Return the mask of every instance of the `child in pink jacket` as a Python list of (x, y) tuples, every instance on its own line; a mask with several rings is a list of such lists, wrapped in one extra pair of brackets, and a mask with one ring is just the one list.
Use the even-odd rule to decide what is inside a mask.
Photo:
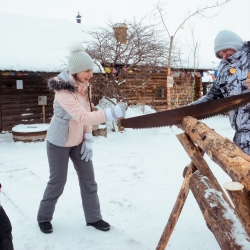
[(91, 106), (89, 92), (89, 79), (93, 76), (92, 72), (94, 66), (92, 58), (84, 51), (81, 43), (76, 43), (71, 46), (67, 69), (58, 75), (59, 76), (48, 81), (49, 88), (55, 92), (54, 105), (54, 113), (47, 134), (47, 150), (50, 172), (50, 177), (39, 207), (37, 218), (40, 229), (43, 233), (51, 233), (53, 230), (51, 222), (57, 200), (63, 192), (67, 177), (68, 163), (69, 158), (71, 159), (78, 175), (80, 187), (83, 208), (87, 225), (103, 231), (110, 231), (110, 225), (102, 219), (97, 191), (97, 185), (95, 181), (92, 160), (92, 125), (96, 125), (104, 122), (116, 120), (125, 116), (125, 112), (126, 108), (124, 103), (117, 104), (115, 108), (91, 112)]

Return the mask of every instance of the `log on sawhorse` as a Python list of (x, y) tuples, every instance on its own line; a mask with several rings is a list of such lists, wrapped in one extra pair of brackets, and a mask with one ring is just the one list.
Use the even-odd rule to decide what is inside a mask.
[[(224, 217), (228, 213), (232, 214), (233, 216), (227, 220), (221, 220), (228, 230), (227, 232), (223, 231), (220, 227), (216, 227), (213, 225), (216, 220), (216, 213), (212, 213), (209, 215), (215, 217), (208, 221), (205, 216), (209, 210), (204, 209), (202, 210), (203, 207), (209, 207), (208, 199), (203, 200), (202, 197), (197, 197), (197, 201), (200, 207), (202, 211), (205, 211), (204, 217), (206, 220), (208, 228), (213, 232), (218, 242), (222, 249), (242, 249), (246, 246), (250, 248), (250, 240), (245, 229), (242, 225), (238, 218), (234, 212), (233, 207), (231, 203), (216, 179), (206, 162), (202, 156), (201, 152), (201, 148), (198, 149), (190, 139), (188, 135), (184, 133), (185, 134), (177, 135), (177, 136), (180, 141), (188, 154), (192, 160), (192, 161), (187, 171), (175, 204), (171, 213), (167, 224), (164, 230), (156, 249), (161, 250), (165, 249), (179, 217), (187, 197), (190, 187), (193, 193), (195, 192), (193, 183), (197, 182), (197, 178), (193, 178), (193, 173), (196, 168), (199, 170), (199, 174), (208, 180), (208, 183), (212, 186), (215, 191), (215, 194), (219, 194), (222, 196), (218, 200), (216, 204), (222, 208), (220, 216)], [(239, 237), (238, 233), (232, 230), (237, 224), (240, 228), (240, 236), (243, 236), (245, 241), (243, 247), (242, 242), (236, 241)], [(202, 191), (206, 190), (198, 183), (195, 187), (199, 186)], [(198, 182), (202, 180), (199, 178)], [(196, 177), (198, 173), (195, 173)], [(199, 204), (204, 204), (202, 206)]]
[(190, 181), (190, 188), (201, 210), (207, 225), (207, 226), (214, 235), (219, 245), (222, 250), (250, 249), (250, 240), (245, 229), (238, 218), (234, 211), (224, 199), (220, 191), (216, 190), (216, 188), (211, 180), (205, 176), (201, 175), (197, 171), (191, 176)]

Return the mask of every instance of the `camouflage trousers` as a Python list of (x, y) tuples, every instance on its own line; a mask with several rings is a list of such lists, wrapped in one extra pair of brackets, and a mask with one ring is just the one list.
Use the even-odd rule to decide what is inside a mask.
[(242, 129), (237, 131), (236, 131), (233, 139), (234, 143), (246, 153), (249, 155), (250, 155), (250, 130), (246, 129)]

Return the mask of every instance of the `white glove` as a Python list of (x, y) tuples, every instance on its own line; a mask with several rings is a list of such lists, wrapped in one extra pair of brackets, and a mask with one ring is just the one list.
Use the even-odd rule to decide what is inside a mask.
[(114, 105), (114, 107), (110, 109), (106, 109), (105, 111), (105, 115), (108, 121), (112, 121), (117, 120), (122, 117), (124, 118), (125, 116), (126, 108), (126, 104), (124, 103), (119, 103), (118, 105), (117, 103), (115, 107)]
[(92, 133), (85, 133), (84, 135), (85, 139), (82, 144), (81, 151), (82, 157), (81, 155), (81, 160), (85, 160), (86, 162), (91, 161), (92, 157), (93, 157), (92, 144)]

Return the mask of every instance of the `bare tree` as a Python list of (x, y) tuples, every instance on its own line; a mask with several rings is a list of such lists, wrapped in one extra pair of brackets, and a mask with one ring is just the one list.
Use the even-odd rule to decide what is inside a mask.
[[(176, 30), (175, 30), (173, 35), (170, 34), (169, 29), (164, 19), (165, 15), (163, 12), (164, 11), (163, 6), (167, 5), (165, 4), (163, 4), (159, 1), (154, 11), (152, 12), (157, 12), (153, 15), (157, 18), (159, 17), (161, 21), (161, 23), (166, 31), (169, 37), (170, 41), (168, 61), (168, 69), (170, 69), (171, 63), (171, 59), (172, 53), (173, 43), (175, 36), (177, 33), (190, 18), (195, 16), (200, 17), (208, 17), (206, 16), (205, 15), (205, 11), (209, 9), (221, 7), (232, 0), (225, 0), (224, 2), (220, 3), (216, 3), (202, 8), (198, 8), (196, 11), (184, 18), (184, 20), (178, 25)], [(218, 14), (219, 13), (217, 13), (213, 15), (213, 17)]]
[[(159, 70), (162, 66), (167, 64), (168, 56), (168, 43), (165, 42), (160, 31), (157, 31), (155, 26), (151, 26), (143, 25), (142, 20), (139, 22), (134, 21), (132, 22), (125, 21), (122, 25), (126, 27), (126, 42), (120, 42), (116, 35), (115, 37), (114, 28), (118, 24), (109, 23), (107, 28), (99, 28), (98, 30), (89, 32), (88, 33), (92, 37), (91, 41), (87, 43), (87, 51), (91, 57), (96, 59), (100, 68), (103, 67), (107, 69), (105, 74), (99, 74), (95, 76), (94, 95), (101, 97), (104, 96), (110, 98), (114, 98), (118, 100), (126, 101), (126, 97), (121, 89), (121, 85), (129, 79), (132, 82), (140, 81), (142, 84), (137, 87), (131, 85), (129, 89), (131, 91), (135, 91), (135, 88), (144, 88), (150, 79), (150, 75), (157, 70)], [(176, 60), (175, 56), (173, 56), (172, 60)]]
[[(218, 2), (212, 5), (208, 5), (202, 8), (199, 8), (191, 14), (189, 12), (189, 15), (183, 19), (177, 27), (172, 36), (171, 33), (170, 35), (169, 28), (166, 23), (165, 20), (164, 8), (166, 4), (164, 4), (159, 1), (156, 7), (152, 12), (156, 19), (160, 18), (160, 22), (163, 26), (168, 35), (169, 38), (168, 61), (167, 65), (168, 69), (167, 73), (169, 77), (170, 75), (171, 68), (172, 62), (172, 55), (173, 49), (174, 39), (177, 33), (189, 19), (195, 16), (200, 17), (208, 17), (206, 16), (205, 16), (205, 12), (210, 9), (221, 7), (227, 3), (231, 1), (232, 0), (223, 0), (225, 1), (220, 3)], [(166, 97), (170, 98), (168, 101), (169, 107), (171, 102), (170, 94), (169, 92)], [(195, 45), (196, 50), (194, 56), (197, 52), (198, 47), (199, 49), (199, 43)], [(217, 13), (213, 15), (213, 17), (217, 15), (219, 13)], [(170, 90), (168, 87), (167, 91), (170, 92)]]
[(191, 38), (192, 38), (191, 43), (192, 44), (187, 43), (190, 49), (191, 49), (192, 63), (192, 73), (193, 77), (192, 84), (192, 101), (194, 101), (194, 87), (196, 84), (196, 77), (197, 69), (199, 66), (200, 61), (199, 58), (199, 52), (201, 45), (202, 44), (195, 40), (194, 27), (193, 25), (192, 28), (190, 24)]

